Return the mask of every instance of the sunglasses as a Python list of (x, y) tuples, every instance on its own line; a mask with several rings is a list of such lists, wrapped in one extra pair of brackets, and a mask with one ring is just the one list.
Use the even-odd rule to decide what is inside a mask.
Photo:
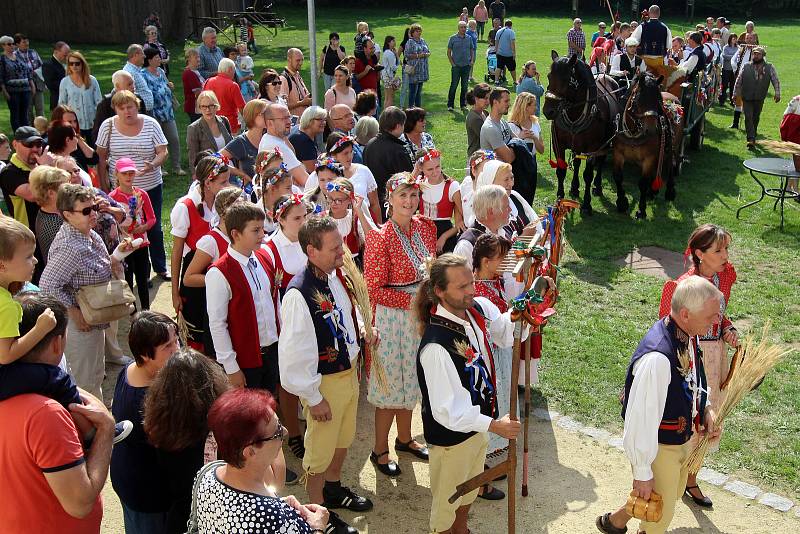
[(273, 82), (269, 82), (268, 85), (275, 86), (279, 86), (283, 83), (280, 81), (271, 81)]
[(67, 65), (72, 66), (81, 66), (81, 62), (73, 62), (71, 61), (67, 63), (69, 64)]
[(86, 216), (90, 215), (92, 211), (99, 211), (99, 205), (95, 204), (95, 205), (83, 208), (82, 210), (66, 210), (73, 213), (80, 213), (84, 216)]
[(20, 143), (27, 148), (32, 148), (37, 147), (35, 148), (40, 148), (45, 144), (41, 141), (39, 141), (25, 142), (24, 141)]
[(281, 440), (287, 435), (288, 431), (279, 421), (278, 423), (278, 427), (275, 432), (272, 436), (258, 439), (250, 443), (249, 445), (253, 445), (261, 443), (268, 442), (274, 440)]

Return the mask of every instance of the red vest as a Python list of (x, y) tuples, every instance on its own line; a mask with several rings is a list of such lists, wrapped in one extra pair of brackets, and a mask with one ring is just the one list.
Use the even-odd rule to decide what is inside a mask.
[(208, 233), (214, 238), (218, 249), (218, 254), (220, 258), (227, 252), (229, 246), (229, 242), (225, 238), (219, 231), (213, 231), (213, 230)]
[(196, 248), (196, 245), (198, 240), (210, 231), (210, 224), (202, 218), (198, 210), (198, 208), (194, 203), (191, 198), (187, 197), (183, 199), (184, 206), (186, 206), (189, 218), (189, 226), (187, 235), (185, 238), (185, 243), (193, 252)]
[(344, 243), (347, 247), (351, 253), (355, 255), (360, 253), (361, 246), (357, 227), (358, 221), (356, 214), (351, 212), (352, 219), (352, 223), (350, 232), (343, 239)]
[(442, 219), (448, 219), (452, 217), (454, 209), (455, 203), (449, 199), (449, 191), (452, 184), (452, 180), (446, 178), (441, 199), (437, 204), (437, 218)]
[(275, 260), (274, 271), (276, 273), (280, 272), (280, 278), (278, 282), (278, 287), (282, 290), (286, 290), (289, 284), (289, 283), (296, 273), (289, 273), (285, 270), (277, 247), (274, 241), (270, 240), (265, 244), (272, 252)]
[[(237, 362), (240, 368), (251, 368), (262, 367), (261, 348), (258, 335), (258, 326), (254, 302), (249, 284), (239, 262), (233, 258), (226, 251), (213, 266), (219, 269), (227, 281), (231, 289), (231, 298), (228, 305), (228, 329)], [(271, 284), (274, 284), (274, 268), (268, 255), (262, 249), (255, 251), (255, 255), (268, 275)], [(277, 307), (275, 309), (277, 326)], [(273, 298), (273, 305), (277, 304)], [(230, 319), (236, 316), (236, 320)]]

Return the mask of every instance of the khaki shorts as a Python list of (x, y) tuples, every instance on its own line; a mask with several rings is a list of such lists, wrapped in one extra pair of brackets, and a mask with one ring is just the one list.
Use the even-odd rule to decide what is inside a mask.
[(456, 486), (483, 472), (488, 440), (488, 433), (478, 433), (458, 445), (447, 447), (429, 445), (430, 455), (429, 461), (432, 502), (430, 520), (430, 529), (433, 533), (446, 531), (450, 528), (455, 520), (457, 509), (462, 506), (469, 505), (476, 499), (478, 492), (477, 488), (473, 491), (461, 497), (455, 503), (451, 504), (447, 501), (456, 490)]
[(332, 461), (336, 448), (349, 448), (353, 441), (355, 436), (357, 408), (359, 395), (359, 387), (358, 378), (355, 368), (334, 374), (322, 376), (319, 392), (328, 403), (332, 414), (332, 419), (324, 422), (315, 421), (310, 414), (310, 408), (302, 398), (301, 401), (307, 425), (304, 439), (305, 453), (303, 460), (303, 468), (306, 473), (312, 475), (324, 473)]

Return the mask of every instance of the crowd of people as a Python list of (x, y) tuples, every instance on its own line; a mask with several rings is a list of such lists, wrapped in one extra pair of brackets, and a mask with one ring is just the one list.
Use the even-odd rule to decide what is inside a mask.
[[(457, 90), (466, 116), (466, 177), (447, 176), (421, 104), (431, 51), (418, 24), (409, 25), (401, 42), (387, 35), (380, 51), (367, 22), (358, 22), (351, 56), (334, 32), (319, 57), (325, 88), (324, 107), (314, 105), (302, 75), (303, 51), (290, 47), (283, 70), (268, 68), (257, 78), (247, 42), (221, 50), (212, 27), (204, 29), (200, 46), (187, 50), (182, 82), (189, 167), (184, 171), (175, 114), (180, 105), (167, 69), (171, 59), (154, 25), (145, 27), (145, 42), (127, 47), (127, 61), (112, 76), (113, 91), (104, 97), (84, 55), (57, 41), (46, 63), (30, 48), (24, 35), (0, 38), (4, 47), (2, 87), (12, 113), (12, 140), (0, 136), (0, 160), (9, 146), (15, 151), (0, 173), (7, 214), (0, 216), (0, 463), (15, 491), (0, 503), (0, 522), (11, 532), (98, 532), (103, 511), (99, 495), (109, 469), (128, 533), (207, 532), (232, 532), (245, 523), (249, 532), (357, 532), (333, 510), (369, 511), (374, 503), (344, 483), (342, 473), (355, 432), (362, 380), (375, 415), (371, 462), (384, 477), (402, 477), (400, 453), (430, 463), (432, 501), (429, 531), (465, 533), (470, 505), (477, 498), (500, 500), (506, 495), (490, 482), (450, 504), (456, 485), (501, 461), (521, 425), (509, 416), (513, 333), (509, 300), (526, 289), (499, 265), (519, 236), (543, 237), (547, 225), (531, 206), (536, 190), (536, 156), (545, 150), (539, 111), (543, 90), (535, 61), (525, 62), (516, 80), (516, 36), (503, 3), (478, 1), (471, 19), (465, 7), (445, 50), (452, 69), (447, 108), (454, 109)], [(664, 520), (645, 527), (650, 534), (665, 532), (678, 496), (686, 490), (700, 507), (710, 505), (692, 474), (678, 468), (695, 428), (718, 435), (713, 415), (727, 363), (722, 346), (737, 344), (736, 330), (723, 313), (736, 275), (726, 256), (731, 236), (719, 227), (704, 224), (688, 240), (693, 269), (664, 288), (659, 320), (634, 354), (626, 382), (625, 445), (642, 499), (655, 490), (664, 497)], [(674, 48), (654, 5), (645, 24), (599, 26), (590, 60), (597, 71), (629, 77), (645, 65), (637, 53), (666, 57)], [(761, 47), (730, 60), (749, 66), (733, 77), (733, 94), (743, 96), (749, 142), (769, 81), (780, 87)], [(169, 213), (172, 253), (167, 262), (162, 218), (164, 175), (193, 176)], [(171, 302), (178, 321), (150, 309), (151, 272), (171, 285)], [(487, 56), (497, 56), (491, 82), (470, 84), (478, 49), (489, 21)], [(703, 38), (693, 31), (681, 62), (689, 71), (704, 65)], [(106, 362), (121, 364), (110, 413), (101, 401)], [(625, 507), (596, 520), (602, 532), (625, 532)], [(50, 91), (51, 118), (40, 128), (29, 126), (30, 116), (43, 114), (40, 83)], [(585, 57), (585, 38), (578, 18), (567, 36), (571, 52)], [(678, 376), (677, 351), (689, 346), (695, 374)], [(118, 345), (119, 321), (130, 320), (129, 359)], [(284, 495), (286, 485), (304, 483), (309, 503)], [(424, 442), (411, 433), (416, 405), (421, 404)], [(287, 468), (285, 453), (302, 462), (302, 474)], [(538, 345), (528, 380), (537, 384)], [(511, 90), (501, 84), (506, 69), (517, 82)], [(660, 395), (658, 403), (643, 398), (650, 388)], [(742, 40), (758, 42), (751, 25)]]

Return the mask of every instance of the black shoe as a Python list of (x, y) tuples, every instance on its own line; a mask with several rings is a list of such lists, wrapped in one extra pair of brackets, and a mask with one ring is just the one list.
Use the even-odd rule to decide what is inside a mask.
[(328, 524), (324, 530), (324, 534), (358, 534), (358, 530), (351, 526), (342, 519), (334, 511), (329, 511), (329, 520)]
[(491, 491), (488, 491), (488, 485), (482, 486), (483, 493), (479, 493), (477, 497), (487, 500), (501, 500), (505, 498), (505, 493), (497, 488), (493, 486)]
[(418, 458), (426, 461), (429, 460), (429, 449), (425, 446), (419, 449), (415, 449), (410, 446), (413, 441), (413, 439), (406, 443), (403, 443), (396, 439), (395, 442), (395, 448), (396, 452), (406, 452), (412, 454)]
[(373, 504), (368, 498), (360, 496), (347, 487), (339, 485), (338, 487), (332, 486), (327, 482), (323, 488), (323, 497), (324, 499), (323, 506), (329, 509), (334, 509), (345, 508), (352, 511), (359, 512), (367, 511), (373, 508)]
[(597, 516), (595, 524), (599, 531), (608, 534), (625, 534), (627, 531), (627, 527), (620, 528), (616, 527), (611, 523), (610, 518), (611, 513), (606, 513), (601, 516)]
[(378, 454), (374, 453), (376, 452), (371, 452), (370, 456), (370, 460), (382, 474), (392, 477), (395, 477), (400, 475), (402, 471), (401, 470), (396, 462), (390, 459), (387, 464), (382, 464), (378, 462), (378, 459), (386, 454), (388, 457), (388, 451)]
[(295, 436), (288, 439), (287, 443), (289, 447), (292, 452), (297, 458), (302, 460), (304, 458), (305, 450), (303, 439), (303, 436)]
[[(710, 498), (704, 495), (700, 489), (697, 485), (693, 486), (687, 486), (685, 489), (685, 494), (689, 496), (694, 502), (697, 505), (704, 508), (709, 508), (713, 507), (713, 503)], [(691, 489), (697, 489), (703, 497), (699, 498), (692, 494)]]
[(298, 475), (295, 472), (288, 468), (285, 468), (285, 484), (288, 486), (297, 484), (299, 479)]
[(147, 283), (148, 289), (152, 289), (153, 287), (153, 281), (149, 279)]

